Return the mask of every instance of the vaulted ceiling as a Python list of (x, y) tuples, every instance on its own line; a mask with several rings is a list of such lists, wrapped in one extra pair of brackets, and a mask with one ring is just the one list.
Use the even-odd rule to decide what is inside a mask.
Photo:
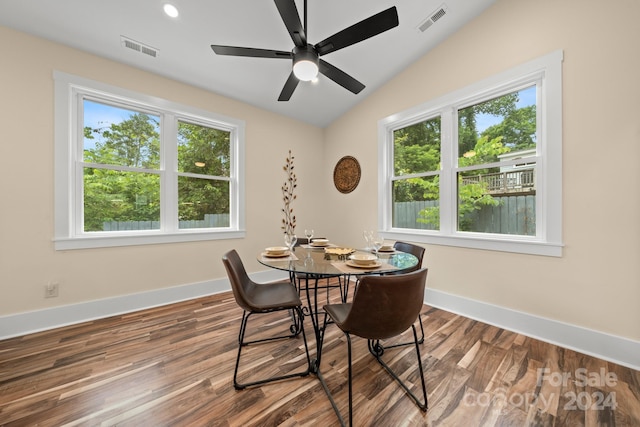
[[(307, 40), (314, 44), (366, 18), (393, 6), (397, 7), (399, 22), (397, 27), (366, 40), (321, 57), (326, 61), (360, 81), (367, 87), (356, 96), (322, 75), (317, 82), (300, 82), (289, 102), (277, 101), (281, 90), (291, 71), (291, 60), (224, 56), (215, 54), (209, 45), (214, 44), (291, 51), (293, 43), (272, 0), (233, 0), (1, 0), (0, 5), (0, 24), (189, 84), (321, 127), (325, 127), (471, 20), (496, 0), (308, 0)], [(168, 17), (163, 11), (164, 3), (172, 3), (180, 11), (177, 18)], [(304, 9), (304, 0), (295, 0), (301, 16)]]

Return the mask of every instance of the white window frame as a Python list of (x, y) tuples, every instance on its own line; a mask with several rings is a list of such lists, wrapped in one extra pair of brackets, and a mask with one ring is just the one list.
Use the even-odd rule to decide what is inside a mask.
[[(441, 97), (385, 118), (378, 122), (378, 187), (380, 200), (378, 211), (378, 228), (385, 238), (395, 240), (410, 240), (422, 243), (558, 257), (562, 256), (562, 72), (563, 51), (556, 51)], [(457, 148), (457, 111), (462, 108), (518, 90), (532, 84), (537, 84), (537, 118), (538, 128), (536, 154), (532, 157), (536, 163), (536, 236), (508, 235), (457, 231)], [(427, 230), (394, 228), (392, 224), (392, 192), (394, 131), (431, 118), (441, 116), (441, 146), (440, 215), (441, 221), (439, 230)]]
[[(55, 174), (54, 178), (55, 228), (54, 246), (56, 250), (63, 250), (213, 240), (243, 238), (245, 234), (245, 217), (244, 156), (245, 122), (195, 108), (58, 71), (53, 72), (55, 96), (54, 116), (55, 134)], [(161, 185), (161, 228), (157, 230), (135, 230), (107, 232), (84, 232), (82, 223), (83, 185), (82, 163), (83, 143), (83, 125), (81, 101), (84, 95), (137, 109), (149, 110), (162, 115), (160, 176), (165, 185)], [(201, 124), (230, 132), (230, 148), (231, 164), (229, 181), (230, 185), (230, 226), (220, 228), (179, 229), (177, 218), (177, 120)]]

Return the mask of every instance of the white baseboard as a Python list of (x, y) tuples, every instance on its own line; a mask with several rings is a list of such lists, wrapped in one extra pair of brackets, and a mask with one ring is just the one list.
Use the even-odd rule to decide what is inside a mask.
[(425, 295), (425, 304), (455, 313), (460, 315), (550, 343), (622, 365), (640, 371), (640, 342), (561, 322), (466, 298), (427, 288)]
[(0, 339), (8, 338), (79, 323), (168, 304), (213, 294), (230, 290), (229, 283), (226, 279), (184, 285), (110, 298), (50, 308), (0, 317)]
[[(612, 335), (474, 300), (427, 288), (425, 295), (425, 303), (463, 316), (596, 357), (640, 371), (640, 342)], [(227, 278), (166, 288), (140, 293), (4, 316), (0, 316), (0, 340), (46, 330), (164, 305), (228, 291), (231, 289)], [(255, 281), (265, 282), (287, 278), (286, 273), (275, 270), (268, 270), (250, 275)]]
[[(4, 316), (0, 316), (0, 340), (93, 320), (155, 307), (224, 292), (231, 290), (229, 280), (225, 278), (165, 288), (151, 291), (56, 307)], [(284, 272), (273, 270), (250, 274), (254, 280), (264, 282), (278, 280), (289, 276)]]

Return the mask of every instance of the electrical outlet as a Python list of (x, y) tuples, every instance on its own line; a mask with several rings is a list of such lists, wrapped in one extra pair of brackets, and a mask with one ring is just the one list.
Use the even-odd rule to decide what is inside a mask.
[(49, 298), (58, 297), (59, 287), (59, 283), (55, 282), (50, 282), (49, 284), (45, 286), (45, 298)]

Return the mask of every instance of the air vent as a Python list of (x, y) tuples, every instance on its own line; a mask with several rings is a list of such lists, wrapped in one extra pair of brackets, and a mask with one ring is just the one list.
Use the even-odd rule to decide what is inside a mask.
[(426, 31), (429, 28), (437, 21), (446, 15), (448, 7), (443, 3), (440, 7), (430, 14), (428, 18), (427, 18), (419, 24), (417, 28), (422, 32)]
[(155, 49), (144, 46), (141, 46), (141, 52), (150, 56), (155, 57), (157, 56), (157, 50)]
[(123, 46), (127, 48), (155, 58), (158, 54), (159, 50), (149, 46), (133, 40), (124, 36), (121, 36), (121, 41)]

